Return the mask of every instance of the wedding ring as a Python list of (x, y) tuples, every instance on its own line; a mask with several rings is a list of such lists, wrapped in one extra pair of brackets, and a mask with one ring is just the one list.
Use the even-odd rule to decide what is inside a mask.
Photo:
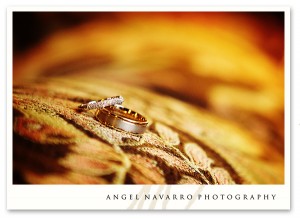
[(119, 130), (121, 130), (135, 134), (143, 134), (146, 130), (148, 122), (147, 121), (145, 117), (138, 113), (124, 107), (120, 105), (116, 104), (116, 105), (109, 106), (101, 109), (98, 109), (95, 114), (96, 119), (106, 126)]
[(113, 96), (115, 97), (111, 97), (103, 99), (96, 101), (91, 101), (85, 104), (82, 104), (78, 106), (78, 108), (83, 109), (89, 110), (94, 109), (98, 109), (117, 104), (122, 104), (124, 102), (124, 98), (121, 96)]

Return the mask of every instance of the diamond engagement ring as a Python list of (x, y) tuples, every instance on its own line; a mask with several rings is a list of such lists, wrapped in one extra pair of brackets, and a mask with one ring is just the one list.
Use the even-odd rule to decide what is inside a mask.
[(115, 97), (111, 97), (103, 99), (96, 101), (91, 101), (85, 104), (82, 104), (78, 106), (78, 108), (88, 110), (96, 109), (100, 109), (108, 106), (112, 106), (116, 104), (122, 104), (124, 102), (124, 98), (121, 96), (113, 96)]

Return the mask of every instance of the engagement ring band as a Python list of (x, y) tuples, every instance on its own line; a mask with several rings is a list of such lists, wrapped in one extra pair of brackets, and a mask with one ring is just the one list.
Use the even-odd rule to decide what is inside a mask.
[(124, 102), (124, 98), (121, 96), (113, 96), (115, 97), (111, 97), (99, 100), (100, 101), (91, 101), (85, 104), (80, 104), (82, 105), (78, 106), (80, 109), (84, 109), (89, 110), (94, 109), (98, 109), (117, 104), (122, 104)]

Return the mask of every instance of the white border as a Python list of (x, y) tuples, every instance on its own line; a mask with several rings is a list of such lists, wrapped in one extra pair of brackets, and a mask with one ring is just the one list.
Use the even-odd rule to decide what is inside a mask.
[[(120, 194), (126, 193), (134, 194), (138, 194), (141, 189), (148, 189), (150, 194), (155, 195), (157, 191), (181, 193), (184, 191), (188, 194), (194, 194), (201, 187), (188, 185), (148, 186), (134, 185), (74, 185), (68, 186), (46, 185), (12, 185), (12, 132), (8, 131), (12, 129), (12, 45), (12, 12), (15, 11), (284, 11), (285, 13), (285, 185), (251, 185), (219, 186), (206, 186), (202, 188), (201, 194), (243, 194), (253, 195), (258, 194), (276, 194), (276, 199), (271, 201), (252, 201), (248, 200), (240, 201), (202, 201), (196, 200), (188, 207), (191, 209), (270, 209), (285, 210), (290, 209), (290, 11), (288, 7), (185, 7), (175, 6), (171, 7), (163, 7), (158, 7), (70, 7), (27, 7), (9, 8), (7, 11), (7, 110), (7, 208), (10, 209), (129, 209), (131, 202), (119, 200), (117, 201), (106, 201), (107, 191), (115, 191)], [(138, 209), (185, 209), (189, 204), (187, 200), (180, 201), (170, 200), (167, 205), (159, 201), (154, 204), (151, 202), (136, 205)]]
[[(25, 185), (15, 185), (9, 192), (7, 204), (8, 209), (39, 209), (43, 210), (52, 209), (82, 210), (84, 209), (93, 210), (97, 209), (116, 210), (132, 210), (136, 209), (141, 210), (155, 210), (159, 209), (172, 210), (197, 210), (201, 209), (228, 210), (246, 210), (251, 209), (266, 210), (288, 210), (290, 207), (290, 197), (286, 186), (278, 185), (251, 185), (219, 186), (211, 185), (207, 186), (185, 185), (151, 185), (147, 186), (139, 185), (70, 185), (66, 186), (48, 185), (41, 186)], [(118, 200), (108, 200), (108, 194), (112, 198), (114, 194), (119, 195)], [(161, 195), (162, 200), (160, 200), (157, 194)], [(146, 194), (151, 199), (145, 199)], [(153, 199), (155, 194), (158, 200)], [(121, 199), (122, 194), (126, 200)], [(170, 200), (166, 199), (169, 194)], [(172, 198), (176, 195), (176, 200)], [(180, 200), (180, 195), (184, 196)], [(137, 195), (139, 200), (135, 200)]]

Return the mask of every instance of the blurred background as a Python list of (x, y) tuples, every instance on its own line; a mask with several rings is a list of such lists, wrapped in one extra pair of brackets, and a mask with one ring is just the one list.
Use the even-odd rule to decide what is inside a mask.
[[(251, 130), (256, 136), (272, 144), (277, 149), (283, 152), (283, 107), (284, 75), (283, 71), (284, 63), (284, 12), (160, 12), (122, 12), (14, 12), (13, 21), (14, 81), (30, 80), (43, 75), (81, 74), (83, 69), (91, 75), (115, 80), (148, 88), (157, 92), (169, 95), (204, 108), (226, 118), (234, 120)], [(96, 70), (101, 67), (101, 74)]]
[[(228, 120), (249, 131), (254, 138), (266, 145), (277, 154), (284, 158), (284, 12), (279, 12), (13, 12), (13, 81), (15, 86), (27, 82), (38, 82), (50, 77), (81, 76), (92, 78), (99, 78), (149, 90), (157, 94), (178, 99), (208, 112), (219, 118)], [(271, 159), (272, 154), (264, 154), (264, 159)], [(283, 167), (283, 159), (279, 165)]]

